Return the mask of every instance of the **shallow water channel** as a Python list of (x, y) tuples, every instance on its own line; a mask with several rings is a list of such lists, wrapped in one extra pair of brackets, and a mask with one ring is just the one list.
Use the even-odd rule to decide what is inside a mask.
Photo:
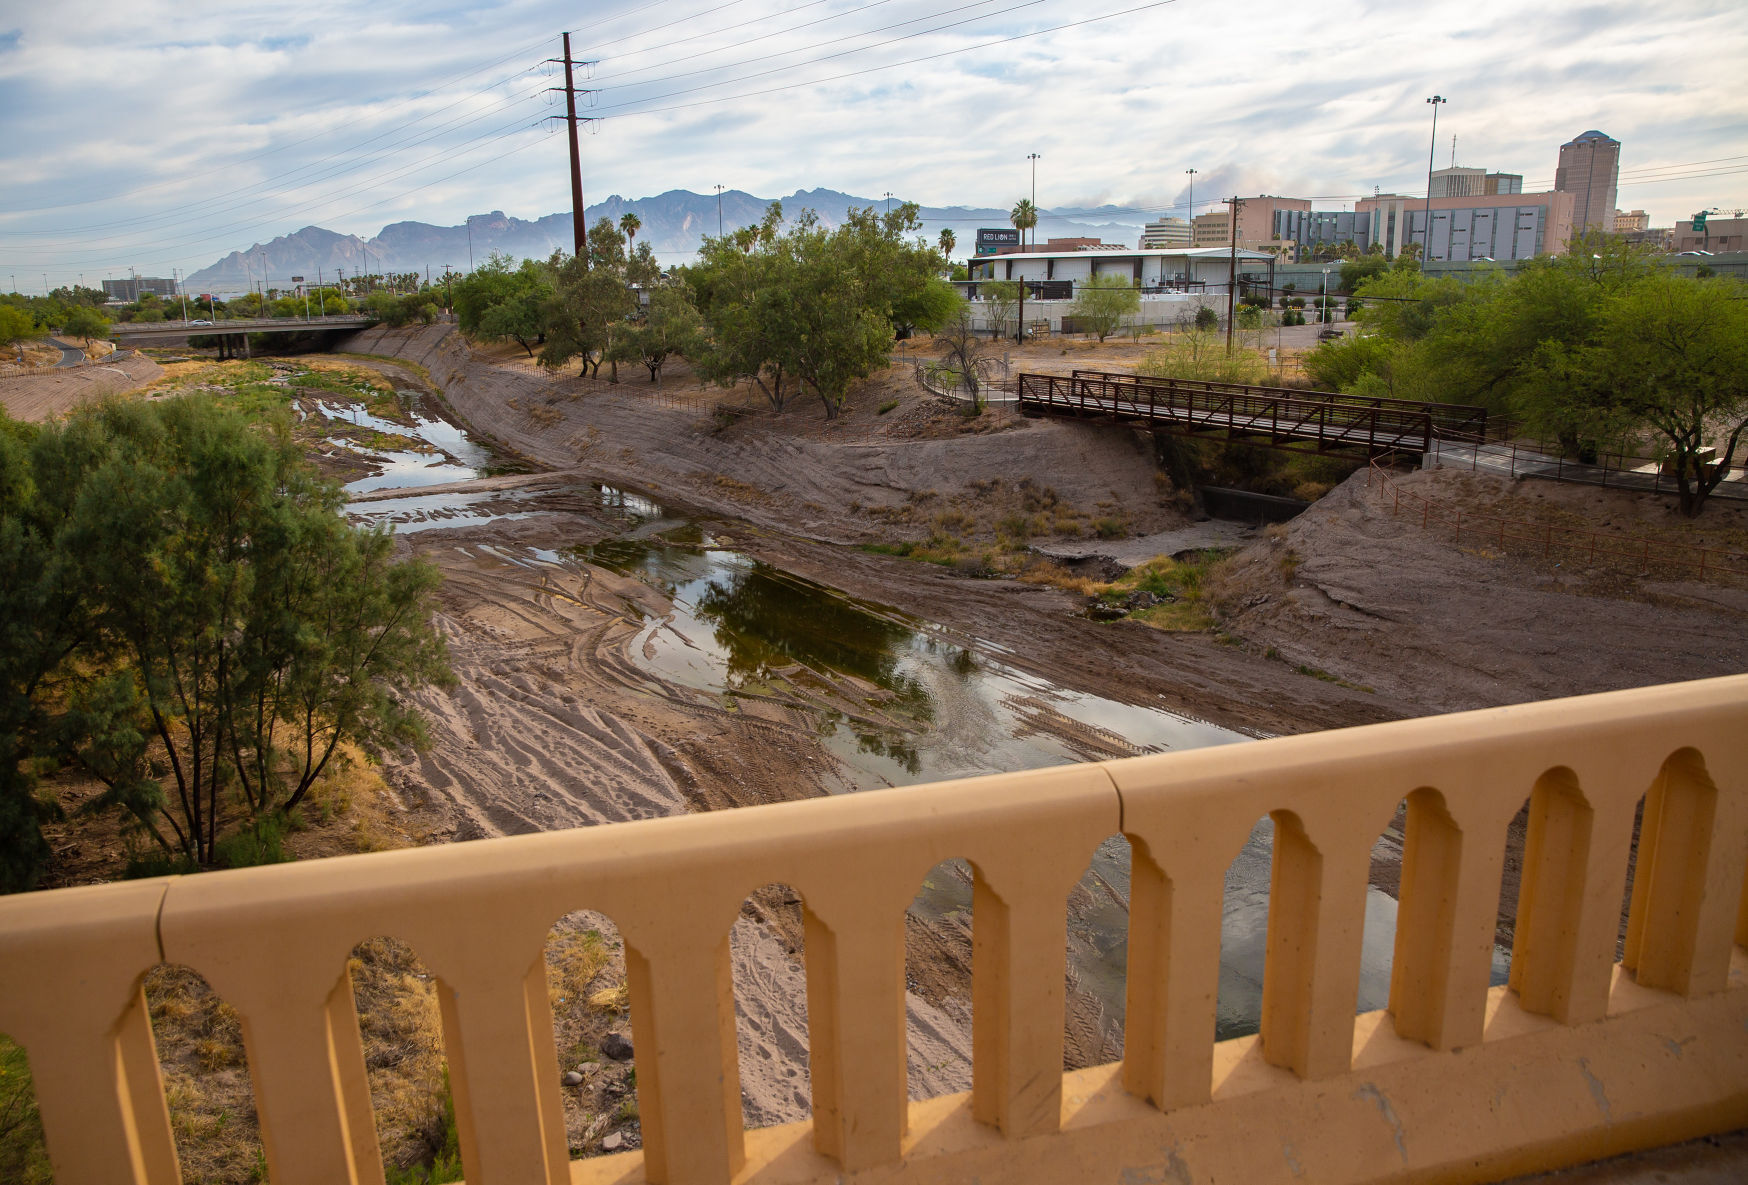
[[(658, 505), (629, 492), (598, 486), (599, 503), (626, 520), (620, 537), (564, 553), (506, 547), (530, 566), (592, 564), (641, 580), (665, 592), (673, 611), (661, 616), (643, 614), (643, 631), (627, 651), (662, 680), (722, 697), (724, 704), (763, 697), (806, 706), (815, 721), (820, 744), (838, 761), (837, 791), (851, 792), (1119, 756), (1247, 742), (1246, 735), (1145, 704), (1126, 703), (1060, 686), (1008, 664), (1002, 649), (880, 605), (865, 602), (739, 553), (713, 525), (670, 516)], [(1227, 872), (1216, 1029), (1220, 1039), (1256, 1032), (1260, 1013), (1273, 824), (1265, 817), (1258, 824)], [(1088, 901), (1071, 920), (1078, 950), (1076, 979), (1119, 1023), (1124, 1011), (1129, 853), (1127, 841), (1115, 835), (1099, 847), (1083, 883)], [(506, 509), (504, 494), (414, 494), (354, 505), (354, 516), (416, 531), (541, 513)], [(1369, 886), (1358, 1007), (1362, 1012), (1386, 1006), (1397, 905), (1388, 893)], [(490, 458), (458, 432), (460, 449), (419, 432), (450, 459), (423, 458), (347, 487), (355, 493), (457, 480), (455, 468), (482, 468)], [(938, 868), (925, 880), (914, 909), (925, 917), (966, 916), (971, 908), (968, 867)], [(1495, 981), (1502, 981), (1504, 960), (1496, 958)], [(446, 467), (450, 475), (434, 479), (429, 471)]]

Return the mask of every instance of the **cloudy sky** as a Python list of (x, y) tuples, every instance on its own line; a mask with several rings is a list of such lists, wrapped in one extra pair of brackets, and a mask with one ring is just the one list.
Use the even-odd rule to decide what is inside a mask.
[(1524, 174), (1526, 189), (1551, 188), (1559, 144), (1592, 127), (1623, 141), (1620, 207), (1647, 209), (1658, 226), (1706, 207), (1748, 207), (1748, 6), (1736, 0), (1650, 4), (1321, 0), (1317, 4), (1183, 0), (609, 0), (593, 3), (235, 2), (222, 7), (182, 0), (0, 3), (0, 282), (28, 292), (84, 278), (197, 270), (227, 252), (313, 224), (366, 236), (402, 218), (447, 224), (494, 208), (529, 219), (568, 207), (567, 152), (549, 106), (559, 31), (572, 28), (575, 56), (591, 60), (590, 132), (583, 140), (587, 197), (726, 187), (770, 197), (817, 186), (941, 205), (1008, 205), (1029, 191), (1033, 151), (1041, 207), (1111, 204), (1183, 214), (1193, 167), (1197, 203), (1235, 192), (1311, 196), (1333, 209), (1375, 190), (1423, 194), (1431, 125), (1426, 96), (1440, 93), (1437, 164), (1457, 163)]

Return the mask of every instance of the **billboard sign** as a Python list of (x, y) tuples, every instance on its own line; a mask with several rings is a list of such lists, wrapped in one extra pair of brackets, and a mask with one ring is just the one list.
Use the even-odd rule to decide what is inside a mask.
[(1020, 245), (1020, 231), (1014, 228), (982, 228), (976, 231), (975, 254), (981, 256), (998, 254), (1002, 249), (1017, 249)]

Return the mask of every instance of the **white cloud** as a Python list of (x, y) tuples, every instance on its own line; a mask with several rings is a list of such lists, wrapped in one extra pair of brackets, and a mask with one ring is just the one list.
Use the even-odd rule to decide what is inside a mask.
[[(1189, 0), (997, 45), (984, 43), (1135, 6), (1135, 2), (911, 0), (703, 0), (635, 5), (622, 1), (573, 36), (579, 57), (599, 57), (597, 123), (583, 145), (589, 198), (725, 186), (772, 196), (814, 186), (949, 205), (1007, 205), (1030, 190), (1029, 152), (1039, 152), (1040, 205), (1181, 204), (1193, 166), (1198, 206), (1235, 192), (1320, 196), (1331, 206), (1381, 188), (1411, 191), (1424, 184), (1430, 125), (1425, 96), (1444, 94), (1435, 156), (1447, 164), (1453, 134), (1460, 162), (1525, 174), (1526, 186), (1550, 186), (1559, 143), (1595, 126), (1624, 142), (1621, 206), (1647, 208), (1661, 225), (1705, 205), (1748, 206), (1748, 159), (1707, 166), (1714, 175), (1664, 181), (1656, 168), (1743, 155), (1748, 109), (1737, 79), (1748, 48), (1748, 16), (1737, 3), (1511, 5), (1440, 0), (1410, 8), (1348, 0), (1256, 6)], [(516, 0), (487, 7), (384, 3), (237, 4), (220, 10), (159, 0), (105, 1), (25, 9), (0, 19), (0, 272), (52, 280), (202, 266), (231, 249), (313, 224), (365, 235), (398, 218), (447, 223), (493, 208), (532, 218), (568, 204), (564, 140), (539, 131), (550, 79), (537, 70), (576, 8), (549, 0)]]

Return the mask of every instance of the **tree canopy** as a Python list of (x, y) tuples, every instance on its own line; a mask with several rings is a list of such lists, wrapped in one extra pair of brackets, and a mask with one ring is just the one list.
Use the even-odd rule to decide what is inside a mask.
[(1096, 335), (1101, 343), (1122, 324), (1124, 318), (1136, 314), (1140, 308), (1140, 290), (1128, 276), (1102, 274), (1090, 277), (1079, 284), (1070, 311), (1077, 324)]
[[(1464, 280), (1395, 267), (1369, 277), (1357, 289), (1361, 335), (1320, 346), (1305, 358), (1305, 371), (1314, 384), (1358, 394), (1479, 404), (1496, 415), (1513, 418), (1571, 454), (1596, 448), (1599, 442), (1632, 439), (1667, 460), (1677, 479), (1682, 513), (1697, 514), (1739, 446), (1748, 400), (1743, 384), (1748, 302), (1736, 281), (1684, 277), (1662, 266), (1643, 250), (1606, 236), (1576, 240), (1567, 255), (1529, 260), (1513, 276), (1492, 268)], [(1722, 466), (1703, 461), (1708, 447), (1717, 447)]]
[(773, 204), (759, 225), (705, 240), (698, 263), (685, 270), (684, 278), (708, 327), (709, 343), (698, 360), (699, 372), (722, 385), (751, 380), (780, 411), (796, 385), (819, 396), (829, 419), (841, 411), (852, 384), (887, 363), (895, 333), (942, 328), (957, 309), (958, 295), (938, 276), (945, 263), (939, 252), (919, 238), (918, 206), (909, 202), (881, 216), (871, 208), (851, 209), (838, 227), (829, 231), (810, 210), (786, 225), (780, 205)]
[(123, 809), (139, 831), (177, 867), (240, 861), (302, 799), (345, 741), (384, 746), (419, 739), (419, 720), (401, 698), (408, 689), (449, 679), (442, 642), (429, 623), (436, 573), (424, 563), (395, 560), (389, 535), (352, 529), (340, 515), (341, 493), (307, 467), (283, 420), (262, 426), (203, 397), (154, 402), (112, 402), (85, 409), (65, 423), (31, 429), (0, 423), (0, 633), (0, 817), (0, 877), (11, 889), (28, 886), (41, 853), (28, 759), (45, 751), (78, 760), (107, 787), (101, 804)]

